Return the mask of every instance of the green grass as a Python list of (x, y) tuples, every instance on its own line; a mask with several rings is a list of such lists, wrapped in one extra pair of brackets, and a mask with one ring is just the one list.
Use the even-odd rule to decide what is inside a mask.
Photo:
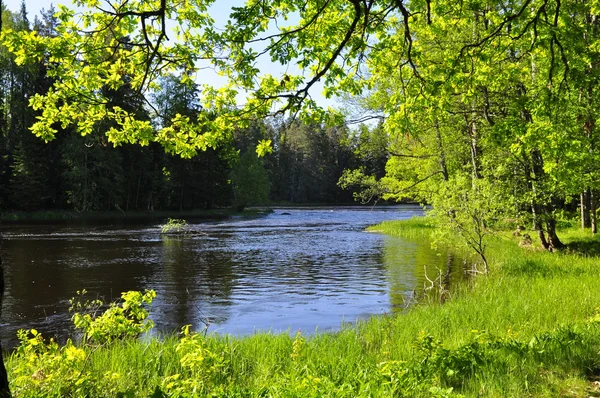
[(405, 238), (413, 239), (427, 237), (428, 239), (436, 227), (427, 219), (422, 217), (414, 217), (410, 219), (399, 221), (385, 221), (379, 224), (367, 228), (367, 231), (382, 233), (393, 236), (397, 236)]
[[(147, 341), (126, 341), (99, 348), (86, 348), (87, 360), (69, 366), (79, 372), (71, 379), (83, 381), (78, 388), (67, 375), (53, 386), (39, 387), (42, 372), (24, 372), (27, 356), (14, 354), (8, 360), (8, 370), (17, 396), (63, 395), (88, 396), (165, 396), (177, 396), (195, 391), (198, 396), (218, 396), (345, 397), (366, 396), (577, 397), (600, 396), (600, 390), (592, 383), (600, 378), (600, 258), (596, 257), (600, 241), (573, 229), (560, 233), (569, 248), (563, 253), (548, 253), (534, 249), (521, 249), (509, 234), (495, 236), (490, 243), (491, 272), (487, 277), (479, 276), (455, 291), (452, 300), (442, 304), (421, 304), (400, 315), (375, 317), (333, 333), (321, 333), (310, 337), (262, 334), (239, 338), (224, 336), (169, 337)], [(371, 228), (394, 235), (419, 239), (435, 230), (421, 219), (387, 223)]]

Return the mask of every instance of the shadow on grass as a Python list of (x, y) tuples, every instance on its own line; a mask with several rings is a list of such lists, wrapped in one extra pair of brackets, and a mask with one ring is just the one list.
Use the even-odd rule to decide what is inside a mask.
[(578, 240), (567, 243), (564, 252), (568, 254), (574, 254), (583, 256), (588, 257), (600, 257), (600, 240), (594, 239), (588, 240)]

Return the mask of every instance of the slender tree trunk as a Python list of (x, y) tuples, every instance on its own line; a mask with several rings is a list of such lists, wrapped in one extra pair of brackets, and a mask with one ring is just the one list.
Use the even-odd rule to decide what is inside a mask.
[[(533, 173), (533, 177), (531, 180), (531, 186), (533, 195), (532, 204), (532, 209), (534, 224), (534, 228), (538, 231), (538, 235), (541, 243), (545, 250), (553, 250), (552, 242), (554, 237), (554, 243), (559, 242), (555, 230), (555, 221), (552, 215), (546, 211), (548, 207), (540, 205), (538, 192), (539, 190), (538, 184), (544, 179), (543, 160), (540, 150), (536, 148), (531, 151), (531, 170)], [(531, 58), (531, 81), (535, 83), (538, 71), (535, 58), (533, 55)], [(533, 122), (532, 114), (526, 109), (522, 109), (522, 118), (529, 123)], [(547, 228), (550, 227), (548, 231), (548, 241), (545, 236), (542, 225), (542, 219), (544, 220)], [(521, 86), (522, 95), (525, 95), (525, 87)]]
[(597, 211), (596, 204), (596, 193), (592, 190), (590, 190), (590, 217), (592, 234), (596, 234), (597, 232), (597, 226), (596, 209)]
[(437, 118), (435, 122), (436, 138), (439, 156), (439, 164), (441, 169), (443, 180), (447, 182), (449, 179), (449, 174), (447, 169), (446, 158), (444, 149), (440, 130), (438, 120), (437, 122)]
[(585, 190), (580, 193), (580, 218), (581, 230), (585, 230), (587, 222), (586, 217), (585, 195)]
[[(553, 197), (549, 203), (544, 206), (537, 206), (537, 209), (544, 213), (543, 218), (545, 222), (547, 237), (547, 241), (541, 237), (541, 233), (539, 233), (542, 244), (545, 249), (552, 251), (560, 249), (564, 246), (556, 234), (556, 220), (553, 214), (554, 209), (556, 206), (556, 201)], [(543, 181), (545, 178), (545, 173), (543, 167), (543, 159), (541, 154), (538, 149), (534, 149), (531, 154), (532, 164), (532, 169), (536, 181)], [(534, 190), (534, 201), (536, 194)], [(533, 186), (535, 187), (536, 183), (534, 182)]]
[(537, 191), (535, 185), (535, 184), (532, 180), (531, 172), (529, 168), (525, 171), (527, 182), (529, 188), (533, 193), (532, 197), (531, 208), (533, 224), (533, 229), (537, 232), (540, 242), (544, 249), (548, 250), (549, 246), (545, 236), (541, 221), (541, 215), (542, 211), (537, 201), (536, 196)]
[(544, 249), (548, 250), (551, 247), (546, 239), (540, 218), (540, 207), (537, 203), (533, 203), (532, 205), (533, 227), (535, 231), (537, 231), (538, 236), (541, 244)]
[(469, 128), (470, 148), (471, 160), (473, 172), (473, 181), (481, 178), (480, 172), (479, 157), (480, 153), (479, 143), (479, 139), (477, 127), (477, 123), (475, 119), (475, 114), (473, 111), (473, 119), (469, 123), (468, 130)]
[(585, 208), (586, 212), (585, 216), (586, 220), (586, 228), (590, 228), (591, 226), (591, 191), (590, 187), (588, 187), (585, 192)]
[(559, 203), (557, 199), (553, 197), (550, 201), (550, 203), (546, 205), (546, 221), (545, 221), (549, 247), (548, 250), (553, 251), (558, 250), (563, 248), (564, 244), (561, 242), (556, 233), (556, 219), (553, 214), (554, 210), (558, 207)]
[(590, 213), (590, 190), (589, 188), (581, 192), (580, 197), (580, 205), (581, 221), (581, 225), (582, 231), (591, 226)]
[[(528, 188), (532, 191), (531, 212), (532, 210), (533, 228), (537, 233), (541, 244), (544, 249), (548, 250), (550, 246), (546, 238), (542, 224), (543, 214), (542, 206), (540, 206), (537, 197), (538, 191), (535, 179), (539, 178), (537, 174), (536, 159), (535, 152), (532, 152), (530, 160), (525, 155), (524, 157), (525, 161), (524, 162), (527, 168), (525, 172)], [(531, 168), (529, 162), (530, 162), (531, 160)]]

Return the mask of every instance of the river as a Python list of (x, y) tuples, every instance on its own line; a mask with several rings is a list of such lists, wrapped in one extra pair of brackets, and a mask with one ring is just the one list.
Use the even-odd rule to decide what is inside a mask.
[[(5, 347), (14, 347), (16, 330), (34, 328), (62, 340), (73, 333), (68, 310), (70, 298), (79, 290), (86, 289), (90, 298), (102, 297), (106, 300), (117, 299), (122, 291), (153, 289), (158, 293), (150, 314), (157, 332), (172, 332), (189, 323), (199, 331), (208, 324), (210, 332), (246, 334), (259, 330), (276, 332), (301, 330), (306, 333), (337, 329), (344, 322), (353, 322), (373, 315), (403, 310), (407, 297), (423, 287), (425, 266), (433, 274), (450, 266), (459, 270), (463, 263), (450, 255), (431, 250), (429, 242), (412, 241), (363, 231), (368, 226), (385, 220), (404, 219), (422, 215), (422, 210), (417, 206), (402, 205), (385, 207), (275, 208), (273, 213), (255, 218), (233, 218), (223, 221), (188, 222), (195, 235), (183, 237), (161, 235), (161, 223), (134, 225), (121, 222), (91, 225), (82, 223), (2, 225), (2, 257), (5, 268), (6, 292), (2, 314), (1, 337)], [(453, 278), (461, 278), (461, 272), (453, 272)]]

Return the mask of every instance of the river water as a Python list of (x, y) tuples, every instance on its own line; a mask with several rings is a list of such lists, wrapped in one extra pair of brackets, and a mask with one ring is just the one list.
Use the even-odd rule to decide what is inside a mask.
[(454, 267), (453, 278), (462, 278), (462, 263), (450, 254), (432, 251), (429, 242), (412, 241), (363, 231), (368, 226), (385, 220), (406, 219), (423, 214), (419, 206), (384, 207), (277, 208), (269, 215), (252, 218), (233, 218), (225, 221), (203, 222), (188, 221), (195, 234), (185, 237), (161, 235), (161, 223), (137, 225), (119, 223), (99, 225), (72, 224), (2, 225), (2, 257), (5, 268), (6, 290), (1, 323), (1, 338), (6, 347), (14, 346), (16, 330), (34, 328), (61, 340), (73, 333), (69, 311), (69, 300), (78, 290), (86, 289), (90, 298), (102, 297), (106, 300), (118, 298), (122, 291), (152, 289), (158, 293), (150, 313), (158, 332), (172, 332), (189, 323), (198, 331), (209, 325), (209, 332), (248, 334), (258, 330), (278, 332), (301, 330), (305, 333), (339, 328), (342, 323), (403, 309), (407, 298), (424, 286), (424, 268), (431, 275)]

